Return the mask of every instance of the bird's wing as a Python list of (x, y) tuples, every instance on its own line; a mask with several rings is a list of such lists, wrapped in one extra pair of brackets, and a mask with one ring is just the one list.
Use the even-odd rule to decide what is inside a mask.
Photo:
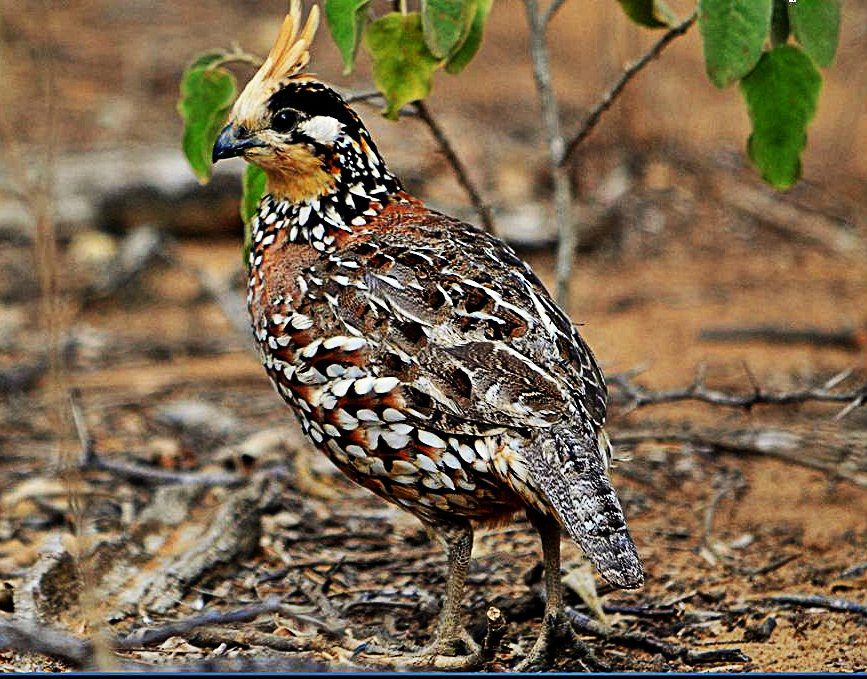
[[(589, 348), (529, 267), (504, 242), (438, 213), (430, 212), (396, 228), (377, 231), (376, 239), (362, 240), (339, 253), (343, 259), (357, 259), (366, 290), (354, 292), (358, 302), (339, 305), (353, 323), (365, 323), (365, 337), (378, 337), (378, 349), (369, 357), (383, 375), (402, 370), (402, 382), (418, 392), (420, 407), (448, 414), (447, 421), (525, 429), (551, 426), (572, 411), (594, 436), (605, 420), (606, 384)], [(356, 318), (362, 306), (366, 319)]]

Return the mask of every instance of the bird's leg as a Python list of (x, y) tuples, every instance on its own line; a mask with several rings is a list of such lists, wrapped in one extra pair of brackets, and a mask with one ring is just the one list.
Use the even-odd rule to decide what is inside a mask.
[(444, 669), (471, 669), (481, 662), (481, 649), (461, 623), (461, 606), (464, 584), (470, 560), (473, 542), (473, 531), (470, 522), (443, 524), (427, 524), (444, 546), (448, 560), (448, 571), (444, 603), (441, 611), (433, 642), (417, 651), (398, 655), (390, 654), (386, 657), (371, 658), (375, 663), (407, 667), (430, 667)]
[(445, 597), (436, 632), (436, 636), (429, 648), (442, 655), (457, 655), (462, 654), (471, 655), (479, 652), (479, 647), (469, 635), (460, 620), (461, 606), (465, 580), (471, 556), (473, 541), (473, 529), (469, 522), (439, 527), (433, 527), (446, 550), (448, 561), (448, 570)]
[(548, 667), (554, 659), (553, 655), (557, 648), (572, 646), (584, 647), (583, 643), (578, 640), (565, 613), (564, 607), (563, 590), (560, 572), (560, 546), (561, 529), (556, 519), (533, 512), (528, 512), (528, 517), (540, 535), (542, 546), (544, 564), (546, 597), (544, 613), (540, 634), (528, 655), (515, 669), (519, 671)]

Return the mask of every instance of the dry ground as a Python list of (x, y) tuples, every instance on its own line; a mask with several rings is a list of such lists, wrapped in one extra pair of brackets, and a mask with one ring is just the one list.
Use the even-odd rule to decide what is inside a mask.
[[(303, 442), (236, 326), (242, 293), (233, 195), (195, 190), (172, 174), (151, 181), (163, 194), (130, 190), (104, 151), (118, 150), (130, 175), (178, 134), (172, 104), (179, 65), (196, 50), (240, 36), (252, 49), (267, 45), (277, 7), (248, 21), (250, 2), (124, 4), (88, 0), (58, 8), (46, 31), (37, 13), (3, 11), (7, 110), (23, 116), (48, 35), (63, 66), (54, 138), (60, 175), (108, 177), (120, 195), (106, 200), (99, 187), (59, 187), (58, 306), (41, 306), (33, 229), (6, 203), (0, 238), (0, 581), (0, 623), (28, 615), (82, 637), (153, 627), (278, 596), (283, 607), (243, 624), (198, 626), (155, 644), (128, 644), (123, 660), (163, 664), (222, 662), (238, 657), (287, 666), (348, 663), (350, 650), (371, 637), (423, 643), (433, 627), (443, 583), (445, 557), (410, 518), (347, 482)], [(687, 385), (704, 363), (709, 386), (749, 395), (754, 382), (776, 392), (820, 385), (844, 369), (854, 369), (840, 390), (866, 383), (865, 162), (862, 70), (851, 68), (860, 45), (850, 23), (840, 67), (828, 86), (803, 184), (786, 196), (771, 195), (736, 159), (744, 124), (715, 91), (694, 89), (697, 125), (673, 103), (681, 93), (668, 81), (632, 94), (577, 160), (575, 177), (584, 229), (569, 309), (610, 375), (645, 365), (637, 381), (656, 389)], [(613, 473), (647, 570), (647, 586), (638, 592), (599, 591), (609, 623), (636, 638), (588, 639), (604, 666), (619, 670), (867, 670), (867, 507), (864, 408), (833, 421), (843, 403), (734, 409), (691, 402), (632, 410), (614, 388), (610, 428), (615, 439), (643, 434), (690, 434), (694, 443), (622, 443)], [(488, 45), (466, 80), (444, 81), (433, 103), (494, 203), (502, 225), (515, 229), (545, 218), (548, 186), (534, 133), (534, 102), (526, 75), (517, 3), (504, 2)], [(510, 668), (530, 648), (541, 613), (537, 543), (525, 521), (478, 533), (464, 612), (474, 634), (482, 635), (487, 607), (500, 607), (510, 624), (492, 669)], [(451, 211), (472, 216), (449, 173), (417, 122), (386, 125), (367, 110), (383, 151), (418, 194)], [(851, 330), (849, 349), (818, 341), (785, 344), (701, 341), (700, 330), (724, 325)], [(554, 49), (568, 111), (579, 111), (601, 86), (568, 77), (594, 48), (563, 34)], [(770, 429), (788, 431), (796, 457), (830, 460), (831, 473), (764, 455), (755, 434)], [(111, 469), (82, 469), (67, 396), (75, 388), (96, 453)], [(1, 669), (67, 669), (71, 663), (0, 649)], [(568, 4), (562, 21), (583, 36), (615, 22), (616, 16), (583, 17)], [(854, 603), (849, 612), (772, 600), (778, 595), (814, 595)], [(547, 283), (552, 283), (551, 248), (544, 243), (523, 252)], [(738, 648), (749, 660), (708, 664), (701, 652)], [(61, 349), (59, 368), (52, 370), (45, 321), (50, 313)], [(615, 63), (631, 34), (617, 28), (604, 58)], [(564, 572), (580, 581), (578, 551), (564, 542)], [(39, 139), (39, 124), (11, 127), (21, 139)], [(322, 71), (337, 79), (333, 51), (323, 52)], [(598, 83), (606, 82), (605, 64), (593, 67)], [(673, 653), (672, 643), (693, 649), (689, 657)], [(581, 668), (568, 653), (559, 668)], [(588, 614), (571, 589), (568, 603)], [(648, 634), (670, 644), (652, 650)], [(685, 40), (680, 58), (695, 57)]]

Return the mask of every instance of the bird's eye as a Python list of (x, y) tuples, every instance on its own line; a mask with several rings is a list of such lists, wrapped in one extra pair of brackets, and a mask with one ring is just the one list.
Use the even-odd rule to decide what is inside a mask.
[(287, 108), (279, 111), (275, 114), (272, 120), (272, 129), (278, 132), (289, 132), (294, 128), (298, 121), (298, 115), (296, 111)]

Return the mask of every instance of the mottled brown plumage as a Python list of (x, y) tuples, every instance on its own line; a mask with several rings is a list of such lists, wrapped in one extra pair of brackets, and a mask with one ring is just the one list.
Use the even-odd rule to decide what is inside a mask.
[[(507, 520), (518, 511), (526, 511), (543, 537), (549, 592), (543, 633), (530, 659), (542, 657), (562, 608), (559, 580), (559, 527), (566, 529), (607, 581), (622, 588), (642, 585), (642, 568), (607, 475), (610, 448), (604, 430), (607, 388), (590, 349), (526, 263), (499, 239), (435, 211), (405, 192), (386, 166), (361, 120), (334, 91), (308, 75), (295, 74), (305, 56), (275, 72), (271, 58), (244, 93), (214, 149), (214, 159), (240, 155), (266, 169), (269, 189), (253, 222), (248, 303), (264, 366), (278, 392), (292, 408), (308, 436), (351, 480), (411, 512), (442, 538), (449, 554), (450, 569), (445, 608), (428, 660), (443, 667), (442, 655), (464, 652), (472, 660), (474, 645), (459, 623), (460, 597), (472, 542), (472, 524)], [(304, 56), (312, 31), (301, 31), (301, 41), (290, 45), (301, 14), (295, 9), (278, 42), (281, 52)]]

